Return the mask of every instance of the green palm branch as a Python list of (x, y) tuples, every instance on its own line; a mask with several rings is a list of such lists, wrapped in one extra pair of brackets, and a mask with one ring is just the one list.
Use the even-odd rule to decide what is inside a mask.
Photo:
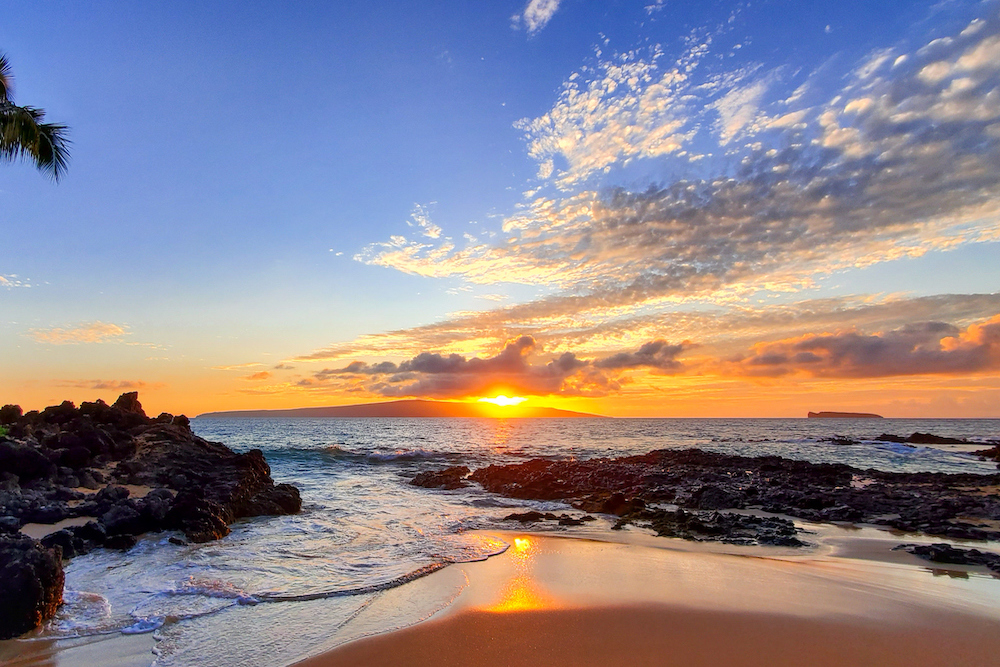
[(10, 67), (5, 55), (0, 52), (0, 161), (13, 161), (19, 159), (33, 160), (37, 168), (57, 181), (64, 174), (68, 164), (70, 142), (67, 137), (67, 129), (65, 125), (43, 122), (45, 111), (32, 107), (15, 105), (12, 98), (12, 76)]

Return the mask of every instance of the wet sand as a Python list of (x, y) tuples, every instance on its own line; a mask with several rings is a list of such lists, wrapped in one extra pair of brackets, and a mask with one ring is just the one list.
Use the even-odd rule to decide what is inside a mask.
[[(223, 654), (260, 652), (257, 664), (308, 667), (359, 665), (686, 665), (929, 665), (989, 665), (1000, 655), (1000, 582), (981, 567), (933, 565), (892, 547), (904, 541), (931, 541), (873, 529), (802, 523), (814, 548), (734, 547), (655, 537), (629, 529), (612, 534), (619, 542), (601, 540), (515, 532), (490, 532), (512, 545), (504, 554), (479, 562), (456, 564), (382, 594), (344, 627), (356, 641), (336, 632), (310, 640), (299, 633), (310, 621), (283, 604), (241, 608), (238, 625), (204, 638)], [(152, 664), (154, 636), (114, 634), (82, 640), (39, 640), (0, 642), (0, 664), (75, 667), (106, 664), (122, 667)], [(253, 618), (292, 622), (285, 640), (254, 647)], [(429, 613), (400, 611), (429, 609)]]
[(871, 625), (837, 619), (815, 619), (774, 614), (705, 611), (652, 605), (565, 610), (538, 610), (509, 613), (469, 611), (438, 621), (431, 621), (404, 630), (355, 642), (342, 648), (301, 663), (297, 667), (391, 666), (504, 665), (510, 667), (545, 665), (549, 667), (597, 665), (663, 666), (674, 665), (687, 667), (729, 665), (776, 667), (867, 665), (911, 667), (915, 665), (983, 666), (994, 664), (1000, 644), (997, 634), (1000, 624), (973, 617), (955, 615), (903, 626), (890, 623)]
[(327, 667), (357, 665), (725, 665), (983, 665), (992, 664), (1000, 651), (1000, 582), (982, 573), (957, 569), (944, 576), (908, 554), (888, 551), (898, 539), (865, 536), (853, 550), (839, 545), (840, 556), (819, 549), (808, 554), (786, 554), (784, 550), (742, 549), (742, 555), (721, 554), (670, 541), (678, 549), (515, 534), (505, 536), (513, 545), (505, 555), (480, 563), (460, 564), (470, 582), (453, 604), (431, 619), (411, 627), (355, 641), (297, 664), (301, 667)]

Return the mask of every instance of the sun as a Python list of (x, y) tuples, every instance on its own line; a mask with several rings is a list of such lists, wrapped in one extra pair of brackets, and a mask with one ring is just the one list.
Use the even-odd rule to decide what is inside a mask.
[(525, 402), (527, 398), (518, 396), (510, 397), (502, 394), (491, 398), (489, 397), (479, 398), (478, 402), (488, 403), (504, 407), (515, 406)]

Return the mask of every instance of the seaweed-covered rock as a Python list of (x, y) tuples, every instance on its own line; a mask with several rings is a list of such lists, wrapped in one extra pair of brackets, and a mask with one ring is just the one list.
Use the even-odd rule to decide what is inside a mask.
[(48, 549), (29, 537), (0, 534), (0, 639), (8, 639), (24, 633), (38, 626), (47, 619), (52, 617), (61, 603), (64, 579), (60, 549)]

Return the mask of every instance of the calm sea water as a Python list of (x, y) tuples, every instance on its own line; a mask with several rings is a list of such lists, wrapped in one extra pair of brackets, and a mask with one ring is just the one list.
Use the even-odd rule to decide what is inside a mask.
[[(598, 419), (556, 420), (396, 419), (195, 419), (191, 426), (200, 437), (223, 442), (238, 451), (262, 448), (277, 482), (291, 482), (302, 490), (303, 513), (287, 517), (264, 517), (238, 522), (226, 539), (204, 545), (176, 546), (166, 542), (170, 535), (150, 535), (127, 553), (100, 551), (70, 561), (66, 572), (67, 603), (59, 617), (38, 635), (45, 638), (105, 633), (154, 633), (158, 665), (220, 664), (287, 664), (302, 655), (365, 635), (406, 625), (439, 611), (463, 588), (463, 579), (425, 596), (401, 596), (398, 587), (448, 563), (484, 559), (507, 548), (505, 541), (471, 529), (504, 528), (503, 516), (522, 509), (566, 510), (561, 504), (518, 501), (493, 496), (476, 487), (452, 491), (420, 489), (407, 483), (417, 472), (463, 464), (473, 469), (493, 463), (510, 463), (537, 457), (582, 459), (643, 453), (657, 448), (696, 448), (747, 455), (772, 454), (818, 462), (841, 462), (859, 467), (901, 471), (996, 472), (996, 468), (954, 448), (913, 447), (872, 441), (883, 432), (907, 435), (915, 431), (979, 440), (1000, 438), (1000, 420), (814, 420)], [(825, 440), (837, 435), (863, 441), (857, 445), (837, 445)], [(587, 530), (610, 529), (610, 522), (594, 522)], [(550, 526), (545, 529), (570, 534), (577, 529)]]

